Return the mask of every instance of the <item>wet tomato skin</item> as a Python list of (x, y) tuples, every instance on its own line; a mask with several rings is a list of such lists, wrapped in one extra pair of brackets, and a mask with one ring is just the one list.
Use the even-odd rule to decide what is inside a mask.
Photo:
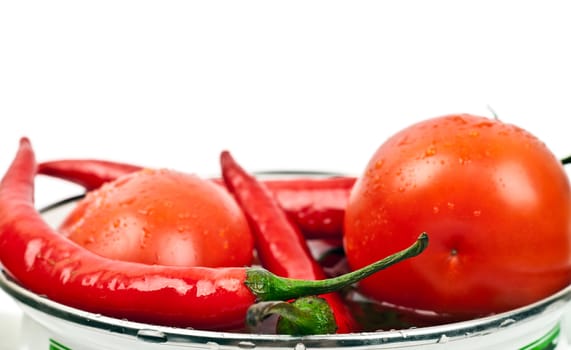
[(62, 223), (59, 229), (65, 236), (97, 254), (113, 259), (151, 264), (178, 266), (206, 266), (210, 267), (233, 266), (246, 266), (251, 264), (253, 255), (253, 239), (247, 222), (241, 210), (231, 196), (222, 187), (195, 175), (164, 169), (151, 170), (145, 169), (119, 178), (89, 193), (77, 205)]
[(380, 272), (358, 285), (362, 292), (374, 299), (409, 308), (429, 310), (459, 318), (466, 318), (504, 311), (531, 303), (567, 286), (571, 281), (571, 202), (569, 181), (560, 162), (540, 140), (521, 128), (496, 120), (470, 115), (449, 115), (419, 122), (404, 129), (390, 138), (378, 148), (352, 190), (346, 212), (344, 245), (351, 268), (356, 269), (405, 247), (422, 232), (428, 232), (430, 244), (423, 254)]

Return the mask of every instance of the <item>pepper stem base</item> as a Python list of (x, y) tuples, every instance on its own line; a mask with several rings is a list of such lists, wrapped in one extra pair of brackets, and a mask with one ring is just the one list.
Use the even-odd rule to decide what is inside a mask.
[(308, 296), (296, 299), (292, 302), (278, 301), (259, 302), (251, 306), (248, 311), (246, 321), (248, 327), (255, 328), (272, 315), (277, 315), (276, 333), (301, 336), (303, 335), (326, 334), (336, 333), (337, 327), (333, 313), (325, 299), (315, 296)]

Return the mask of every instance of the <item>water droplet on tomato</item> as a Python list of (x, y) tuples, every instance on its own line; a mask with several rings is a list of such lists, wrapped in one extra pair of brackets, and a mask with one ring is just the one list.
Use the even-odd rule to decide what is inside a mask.
[(433, 156), (437, 153), (435, 148), (434, 145), (430, 145), (425, 151), (424, 155), (425, 157), (429, 157)]
[(491, 127), (495, 124), (493, 122), (489, 121), (483, 121), (478, 123), (477, 122), (476, 127), (482, 128), (483, 127)]
[(120, 179), (119, 179), (113, 183), (112, 184), (113, 187), (117, 188), (121, 187), (131, 181), (132, 176), (127, 176)]
[(180, 219), (187, 219), (191, 217), (191, 214), (188, 212), (183, 212), (185, 213), (180, 213), (176, 216)]
[(452, 117), (452, 121), (459, 124), (466, 124), (468, 123), (463, 116), (459, 115)]
[(481, 211), (479, 210), (474, 210), (473, 212), (473, 216), (475, 217), (479, 217), (481, 215)]
[(121, 206), (127, 206), (131, 205), (135, 202), (136, 198), (137, 197), (130, 197), (123, 200), (118, 204)]
[(404, 146), (411, 143), (411, 140), (409, 140), (409, 136), (407, 135), (405, 135), (402, 139), (398, 141), (397, 145), (400, 146)]
[(439, 208), (438, 206), (434, 206), (433, 208), (433, 212), (434, 214), (438, 214), (439, 212)]

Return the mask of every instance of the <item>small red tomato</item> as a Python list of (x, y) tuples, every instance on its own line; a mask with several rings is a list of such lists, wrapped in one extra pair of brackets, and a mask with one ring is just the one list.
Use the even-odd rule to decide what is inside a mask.
[(430, 244), (423, 254), (374, 275), (361, 283), (360, 288), (367, 296), (403, 307), (433, 311), (458, 318), (469, 318), (503, 311), (531, 303), (567, 286), (571, 281), (571, 202), (569, 181), (560, 162), (540, 140), (521, 128), (498, 121), (471, 115), (451, 115), (423, 121), (406, 128), (388, 139), (375, 153), (351, 193), (345, 217), (345, 232), (344, 243), (349, 263), (354, 270), (405, 247), (423, 231), (429, 234)]
[(251, 265), (253, 255), (253, 238), (243, 212), (228, 192), (218, 185), (197, 176), (169, 170), (144, 170), (124, 176), (86, 195), (64, 221), (60, 227), (61, 232), (75, 242), (98, 254), (109, 258), (151, 264), (186, 266), (206, 266), (210, 267)]

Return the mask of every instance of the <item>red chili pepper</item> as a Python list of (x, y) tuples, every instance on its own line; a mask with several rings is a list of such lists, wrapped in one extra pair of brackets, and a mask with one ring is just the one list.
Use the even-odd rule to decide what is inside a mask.
[(342, 238), (343, 224), (345, 210), (350, 192), (357, 178), (345, 176), (337, 176), (335, 177), (311, 178), (298, 178), (279, 180), (262, 180), (292, 221), (296, 223), (306, 238)]
[[(298, 174), (295, 178), (262, 180), (274, 195), (281, 206), (292, 220), (296, 223), (307, 238), (340, 238), (342, 234), (344, 212), (350, 191), (356, 179), (352, 177), (306, 177), (300, 178)], [(134, 165), (109, 161), (92, 159), (66, 159), (39, 163), (38, 173), (63, 179), (81, 185), (88, 191), (98, 188), (104, 183), (115, 179), (120, 176), (142, 169), (141, 167)], [(220, 179), (212, 179), (217, 183), (224, 184)]]
[(32, 291), (64, 304), (93, 312), (130, 320), (187, 327), (208, 328), (228, 328), (240, 326), (248, 308), (256, 300), (256, 296), (246, 287), (247, 270), (242, 268), (209, 269), (205, 268), (186, 268), (139, 264), (103, 258), (79, 246), (52, 230), (43, 220), (33, 206), (33, 181), (36, 169), (34, 153), (28, 139), (22, 139), (16, 158), (8, 170), (0, 186), (0, 259), (5, 269), (19, 282)]
[[(242, 208), (250, 223), (251, 228), (255, 238), (258, 255), (264, 267), (277, 275), (291, 278), (321, 280), (326, 278), (323, 269), (313, 257), (302, 234), (296, 226), (292, 224), (284, 211), (279, 205), (268, 188), (253, 176), (245, 171), (235, 160), (228, 151), (223, 151), (220, 157), (223, 178), (228, 188)], [(338, 327), (337, 333), (349, 333), (357, 330), (357, 324), (338, 293), (329, 293), (321, 296), (327, 301), (333, 312)]]
[(105, 183), (114, 180), (119, 177), (142, 169), (142, 167), (125, 163), (93, 159), (66, 159), (44, 162), (38, 164), (38, 173), (63, 179), (77, 184), (85, 188), (85, 190), (90, 191), (98, 188)]
[(0, 261), (7, 272), (29, 290), (58, 302), (85, 310), (110, 316), (148, 323), (205, 329), (229, 329), (242, 326), (248, 308), (257, 300), (286, 300), (305, 295), (328, 293), (358, 281), (381, 269), (422, 252), (427, 244), (427, 238), (424, 234), (408, 249), (386, 258), (370, 266), (367, 271), (359, 270), (333, 279), (318, 281), (305, 281), (280, 278), (263, 269), (251, 268), (207, 268), (149, 265), (106, 259), (83, 248), (55, 232), (42, 218), (34, 206), (34, 179), (37, 167), (33, 150), (28, 139), (22, 138), (17, 154), (0, 183)]

